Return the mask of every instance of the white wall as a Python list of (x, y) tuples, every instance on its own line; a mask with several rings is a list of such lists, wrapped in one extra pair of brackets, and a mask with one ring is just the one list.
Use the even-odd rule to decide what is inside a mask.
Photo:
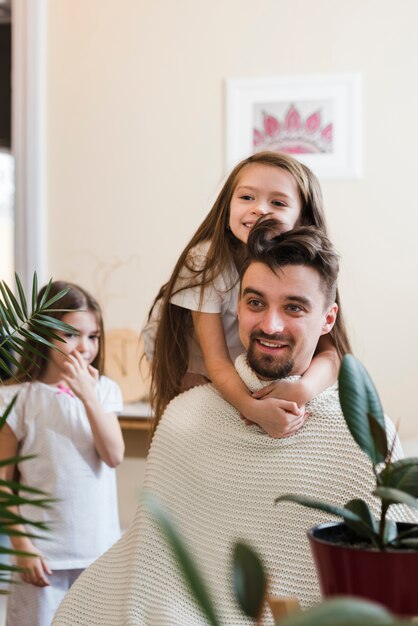
[(158, 286), (165, 280), (179, 252), (207, 212), (224, 173), (224, 79), (229, 77), (361, 71), (364, 83), (364, 175), (361, 180), (323, 183), (331, 235), (343, 258), (341, 292), (357, 354), (364, 360), (377, 384), (387, 412), (400, 424), (401, 434), (418, 437), (418, 422), (414, 400), (417, 384), (416, 358), (418, 351), (417, 315), (418, 221), (416, 196), (418, 121), (418, 39), (416, 32), (418, 5), (414, 0), (131, 0), (48, 0), (48, 145), (49, 273), (56, 277), (74, 279), (93, 291), (105, 307), (107, 326), (129, 326), (139, 329)]

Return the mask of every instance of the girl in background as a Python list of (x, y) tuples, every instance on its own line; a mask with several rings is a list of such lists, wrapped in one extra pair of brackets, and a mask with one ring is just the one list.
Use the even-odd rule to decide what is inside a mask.
[(211, 210), (181, 255), (168, 282), (162, 287), (155, 301), (143, 333), (145, 352), (151, 364), (151, 397), (155, 418), (155, 428), (168, 402), (179, 393), (195, 385), (211, 381), (225, 399), (238, 409), (248, 423), (255, 422), (273, 437), (289, 436), (301, 427), (305, 418), (304, 404), (326, 388), (336, 380), (341, 357), (350, 347), (341, 311), (331, 335), (322, 337), (310, 367), (299, 381), (277, 381), (255, 394), (251, 394), (236, 372), (232, 361), (243, 351), (238, 334), (237, 307), (240, 268), (245, 257), (248, 235), (256, 220), (267, 214), (278, 222), (279, 233), (301, 226), (314, 225), (326, 234), (322, 195), (318, 180), (307, 167), (286, 154), (262, 152), (241, 161), (229, 175)]
[[(53, 305), (67, 311), (52, 311), (47, 313), (73, 327), (75, 331), (54, 331), (62, 340), (52, 339), (52, 343), (60, 350), (37, 344), (36, 348), (45, 358), (33, 351), (34, 344), (28, 339), (21, 362), (26, 373), (17, 375), (18, 383), (0, 387), (0, 411), (18, 391), (18, 398), (0, 434), (0, 460), (18, 455), (35, 455), (18, 464), (19, 482), (23, 485), (40, 489), (54, 500), (48, 509), (29, 505), (21, 506), (19, 512), (24, 518), (44, 522), (48, 528), (47, 533), (36, 532), (40, 538), (17, 536), (11, 538), (13, 548), (28, 554), (17, 557), (16, 564), (24, 570), (19, 574), (23, 582), (11, 586), (8, 598), (7, 626), (50, 626), (54, 614), (66, 592), (81, 572), (113, 544), (120, 536), (114, 468), (123, 460), (124, 444), (116, 413), (122, 409), (121, 393), (116, 383), (102, 375), (104, 359), (103, 321), (99, 306), (92, 296), (75, 284), (54, 281), (48, 294), (50, 299), (64, 289), (69, 291)], [(14, 467), (0, 467), (0, 478), (12, 480)], [(29, 528), (16, 526), (17, 531), (28, 532)], [(37, 298), (39, 303), (45, 292), (44, 287)]]

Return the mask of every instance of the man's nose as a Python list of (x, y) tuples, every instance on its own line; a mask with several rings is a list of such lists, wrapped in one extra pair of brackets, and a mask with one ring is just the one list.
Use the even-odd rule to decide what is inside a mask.
[(283, 317), (280, 312), (270, 310), (265, 312), (261, 321), (260, 325), (260, 329), (265, 333), (271, 335), (277, 333), (283, 333), (285, 326)]

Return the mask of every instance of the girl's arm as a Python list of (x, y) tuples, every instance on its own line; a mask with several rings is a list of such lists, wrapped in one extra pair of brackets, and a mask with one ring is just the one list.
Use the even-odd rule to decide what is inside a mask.
[(224, 398), (238, 410), (244, 418), (259, 425), (271, 436), (277, 438), (289, 436), (298, 430), (304, 422), (304, 409), (299, 408), (295, 402), (274, 398), (267, 398), (262, 401), (255, 399), (238, 374), (231, 360), (226, 343), (222, 321), (221, 314), (217, 313), (208, 313), (192, 311), (192, 316), (196, 335), (202, 351), (209, 376), (214, 385)]
[(66, 365), (66, 374), (63, 378), (72, 390), (83, 403), (90, 423), (96, 450), (101, 459), (110, 467), (115, 467), (122, 462), (124, 454), (124, 442), (121, 430), (116, 414), (105, 412), (96, 396), (94, 388), (98, 377), (98, 372), (92, 366), (87, 364), (76, 349)]
[(314, 398), (331, 385), (337, 380), (340, 360), (329, 335), (323, 335), (319, 340), (317, 349), (314, 357), (308, 369), (298, 381), (276, 381), (257, 392), (253, 395), (258, 398), (270, 398), (274, 397), (293, 401), (300, 405), (306, 403)]
[[(49, 582), (46, 575), (52, 573), (46, 561), (40, 552), (35, 547), (29, 537), (19, 536), (10, 536), (11, 543), (14, 550), (31, 554), (33, 556), (25, 555), (16, 556), (16, 565), (24, 570), (19, 574), (23, 581), (40, 587), (48, 586)], [(18, 449), (18, 440), (6, 422), (0, 430), (0, 460), (9, 459), (16, 456)], [(0, 468), (0, 479), (9, 481), (13, 480), (15, 466), (9, 464)], [(17, 524), (12, 529), (25, 534), (26, 530), (23, 524)], [(13, 513), (19, 515), (19, 510), (17, 506), (12, 506), (8, 509)], [(5, 487), (1, 487), (2, 491), (10, 494), (11, 490)]]

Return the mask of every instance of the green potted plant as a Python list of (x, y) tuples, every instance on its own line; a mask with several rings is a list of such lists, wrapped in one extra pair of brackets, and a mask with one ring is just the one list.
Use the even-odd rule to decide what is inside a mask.
[[(355, 598), (336, 598), (325, 602), (307, 611), (294, 613), (275, 622), (278, 626), (280, 620), (280, 626), (369, 626), (373, 625), (404, 626), (409, 622), (397, 618), (380, 605)], [(199, 570), (170, 517), (154, 495), (146, 491), (142, 499), (163, 533), (181, 572), (186, 586), (200, 609), (204, 622), (213, 626), (222, 626), (218, 613)], [(232, 550), (232, 583), (235, 598), (244, 615), (257, 626), (261, 626), (265, 612), (265, 604), (269, 601), (268, 592), (268, 577), (258, 554), (246, 543), (236, 542)]]
[(381, 500), (380, 517), (376, 519), (365, 500), (353, 499), (342, 508), (313, 499), (304, 495), (284, 494), (277, 498), (275, 502), (290, 501), (343, 518), (344, 522), (320, 525), (310, 530), (308, 535), (318, 574), (321, 590), (324, 596), (347, 595), (361, 596), (380, 603), (399, 615), (418, 616), (418, 524), (398, 524), (387, 514), (393, 505), (404, 505), (418, 510), (418, 457), (406, 458), (395, 462), (391, 460), (393, 442), (388, 441), (383, 410), (378, 394), (370, 377), (363, 365), (353, 355), (346, 355), (342, 361), (339, 376), (339, 397), (345, 420), (353, 438), (370, 460), (376, 480), (376, 486), (372, 495)]
[[(15, 373), (22, 370), (19, 360), (26, 339), (32, 338), (37, 342), (53, 347), (50, 340), (54, 338), (63, 341), (55, 334), (55, 330), (74, 331), (70, 326), (48, 315), (54, 305), (66, 293), (66, 289), (50, 299), (48, 286), (41, 302), (37, 303), (37, 277), (34, 273), (32, 285), (31, 310), (30, 310), (19, 278), (16, 274), (16, 296), (5, 281), (0, 281), (0, 368), (1, 372), (0, 385), (7, 384), (5, 379), (14, 377)], [(0, 553), (6, 557), (22, 554), (9, 547), (6, 539), (17, 532), (13, 526), (24, 523), (34, 530), (25, 534), (30, 537), (38, 529), (45, 529), (45, 523), (23, 519), (9, 510), (9, 506), (29, 504), (41, 507), (48, 506), (51, 501), (44, 492), (25, 486), (13, 481), (2, 480), (0, 487), (0, 537), (3, 541), (0, 547)], [(0, 565), (0, 593), (6, 593), (11, 573), (19, 569), (4, 560)], [(17, 393), (0, 416), (0, 429), (4, 425), (17, 399)], [(0, 461), (1, 466), (14, 465), (25, 460), (23, 456)], [(31, 346), (33, 353), (40, 354), (35, 346)]]

